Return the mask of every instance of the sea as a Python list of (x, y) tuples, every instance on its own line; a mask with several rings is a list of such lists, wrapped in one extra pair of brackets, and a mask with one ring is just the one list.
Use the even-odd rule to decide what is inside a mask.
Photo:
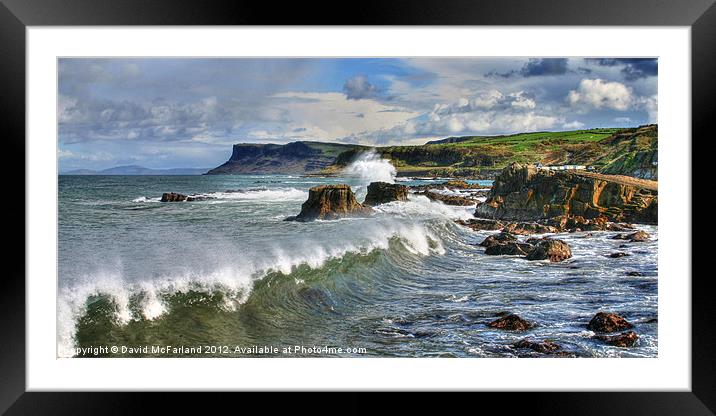
[[(408, 201), (379, 205), (370, 217), (301, 223), (283, 220), (299, 213), (311, 186), (348, 183), (361, 202), (371, 181), (382, 180), (411, 185), (444, 182), (438, 178), (395, 178), (395, 172), (376, 160), (352, 166), (338, 177), (307, 177), (296, 175), (100, 176), (59, 176), (57, 351), (58, 357), (489, 357), (547, 357), (551, 356), (513, 346), (519, 339), (552, 340), (574, 357), (657, 357), (658, 226), (635, 225), (653, 236), (650, 242), (625, 244), (612, 238), (615, 232), (579, 232), (554, 235), (571, 245), (573, 257), (561, 263), (529, 261), (517, 256), (487, 256), (479, 243), (495, 231), (474, 231), (455, 223), (473, 217), (474, 207), (454, 207), (411, 194)], [(633, 324), (640, 340), (631, 348), (614, 347), (593, 338), (586, 325), (598, 311), (616, 312)], [(486, 324), (509, 312), (537, 324), (523, 333), (493, 329)], [(203, 201), (164, 203), (159, 200), (164, 191), (209, 197)], [(607, 257), (616, 250), (630, 255), (619, 258)]]

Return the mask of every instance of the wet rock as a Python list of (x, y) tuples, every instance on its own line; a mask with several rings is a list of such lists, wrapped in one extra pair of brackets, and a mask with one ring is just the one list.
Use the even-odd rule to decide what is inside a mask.
[(512, 234), (504, 231), (497, 234), (490, 235), (482, 241), (479, 245), (486, 247), (490, 247), (492, 246), (507, 243), (505, 242), (517, 241), (517, 237)]
[(510, 223), (504, 227), (504, 230), (508, 231), (515, 234), (525, 235), (534, 234), (555, 233), (560, 232), (558, 228), (553, 226), (540, 224), (536, 222), (522, 222), (518, 223)]
[(534, 327), (534, 324), (530, 322), (525, 320), (514, 314), (510, 314), (501, 317), (487, 324), (489, 327), (499, 329), (517, 331), (524, 331)]
[(308, 200), (303, 203), (301, 211), (293, 220), (302, 222), (311, 221), (318, 219), (329, 220), (345, 217), (356, 217), (367, 216), (372, 212), (372, 208), (358, 203), (350, 187), (344, 184), (337, 185), (323, 185), (310, 188)]
[(490, 230), (502, 230), (506, 224), (498, 220), (475, 218), (474, 219), (464, 220), (457, 220), (456, 223), (470, 228), (475, 231)]
[(561, 350), (562, 348), (560, 345), (548, 340), (542, 341), (534, 341), (528, 338), (526, 338), (521, 340), (514, 344), (514, 348), (523, 348), (530, 349), (537, 352), (545, 354), (551, 354)]
[(397, 184), (392, 184), (384, 182), (371, 182), (367, 189), (367, 194), (363, 204), (365, 205), (372, 206), (397, 201), (407, 201), (408, 197), (408, 186)]
[(633, 325), (626, 321), (626, 319), (616, 314), (612, 313), (598, 312), (590, 321), (587, 326), (588, 329), (597, 332), (604, 332), (602, 333), (614, 332), (633, 328)]
[(630, 271), (625, 274), (628, 276), (637, 277), (644, 276), (644, 274), (640, 272), (636, 271)]
[(596, 335), (594, 338), (605, 342), (610, 345), (621, 347), (630, 347), (634, 346), (638, 339), (638, 335), (633, 331), (628, 332), (615, 335), (611, 336), (605, 335)]
[(614, 258), (618, 258), (630, 256), (630, 254), (623, 252), (615, 252), (608, 255), (607, 256), (607, 257)]
[(187, 196), (182, 194), (171, 192), (167, 193), (163, 193), (162, 195), (161, 202), (180, 202), (185, 201), (187, 200)]
[(536, 242), (534, 246), (528, 254), (526, 258), (531, 261), (548, 259), (552, 262), (560, 262), (572, 257), (571, 249), (567, 243), (561, 240), (548, 238), (544, 238)]
[(642, 242), (650, 240), (650, 235), (644, 231), (640, 230), (630, 234), (618, 234), (612, 237), (612, 239), (619, 240), (628, 240), (631, 242)]
[(478, 202), (476, 200), (471, 198), (455, 195), (446, 195), (439, 193), (431, 191), (426, 191), (424, 192), (418, 192), (417, 195), (423, 195), (434, 201), (439, 201), (447, 205), (460, 206), (467, 206), (474, 205)]
[(485, 255), (517, 255), (524, 256), (534, 247), (529, 244), (516, 241), (509, 241), (507, 242), (498, 244), (494, 244), (487, 247), (485, 251)]

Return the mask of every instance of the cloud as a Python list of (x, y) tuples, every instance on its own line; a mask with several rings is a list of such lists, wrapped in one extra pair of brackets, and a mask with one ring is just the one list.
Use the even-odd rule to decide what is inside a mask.
[(524, 77), (550, 75), (559, 75), (567, 73), (567, 58), (543, 58), (541, 59), (530, 59), (523, 67), (520, 72)]
[(658, 75), (658, 60), (655, 58), (585, 58), (586, 62), (595, 64), (599, 66), (612, 67), (620, 66), (622, 68), (620, 72), (625, 79), (629, 81), (633, 81), (639, 79)]
[(589, 107), (597, 109), (604, 108), (622, 111), (626, 111), (632, 105), (633, 99), (630, 89), (620, 82), (610, 82), (599, 79), (583, 79), (579, 84), (577, 90), (571, 90), (566, 98), (572, 106), (585, 108)]
[(585, 125), (584, 123), (577, 121), (571, 121), (573, 122), (569, 122), (562, 124), (562, 128), (563, 128), (567, 130), (575, 130), (582, 129)]
[(343, 86), (343, 90), (346, 94), (346, 98), (350, 100), (356, 100), (376, 97), (378, 93), (378, 90), (376, 86), (370, 83), (366, 77), (362, 75), (358, 75), (347, 80)]
[(485, 74), (486, 77), (496, 77), (509, 78), (515, 76), (530, 77), (537, 76), (560, 75), (566, 74), (568, 71), (568, 59), (564, 58), (531, 58), (524, 64), (520, 70), (514, 70), (501, 73), (493, 70)]

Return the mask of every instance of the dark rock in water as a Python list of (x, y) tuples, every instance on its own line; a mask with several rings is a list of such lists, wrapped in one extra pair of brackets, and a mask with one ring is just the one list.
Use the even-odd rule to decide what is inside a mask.
[(629, 329), (633, 328), (633, 325), (628, 322), (622, 317), (616, 314), (612, 313), (598, 312), (590, 321), (587, 326), (588, 329), (597, 332), (602, 332), (606, 333)]
[(656, 224), (658, 220), (658, 182), (619, 175), (608, 175), (582, 171), (557, 171), (541, 169), (534, 166), (513, 163), (502, 171), (494, 182), (488, 199), (476, 207), (475, 216), (505, 220), (531, 221), (567, 215), (580, 216), (586, 219), (604, 217), (613, 222), (634, 222)]
[(456, 223), (470, 228), (475, 231), (488, 230), (502, 230), (506, 224), (498, 220), (475, 218), (474, 219), (464, 220), (457, 220)]
[(367, 189), (367, 195), (364, 202), (364, 205), (372, 206), (395, 201), (407, 201), (408, 197), (408, 187), (404, 185), (385, 183), (387, 182), (372, 182)]
[(633, 276), (635, 277), (644, 276), (644, 274), (640, 272), (636, 271), (630, 271), (625, 274), (628, 276)]
[(508, 232), (499, 232), (501, 233), (491, 235), (486, 238), (479, 245), (486, 247), (490, 247), (496, 245), (501, 244), (512, 241), (516, 241), (517, 237)]
[(358, 203), (350, 187), (344, 184), (337, 185), (323, 185), (310, 188), (308, 200), (303, 203), (301, 211), (293, 220), (302, 222), (311, 221), (318, 219), (329, 220), (345, 217), (361, 217), (369, 215), (372, 211), (372, 208)]
[(631, 242), (642, 242), (650, 240), (650, 235), (644, 231), (640, 230), (630, 234), (618, 234), (612, 237), (612, 239), (621, 240), (628, 240)]
[(509, 314), (487, 324), (489, 327), (499, 329), (517, 331), (524, 331), (534, 327), (534, 324), (530, 322), (525, 320), (514, 314)]
[(561, 240), (547, 238), (543, 238), (536, 243), (531, 251), (527, 255), (527, 260), (533, 261), (534, 260), (543, 260), (548, 259), (552, 262), (560, 262), (572, 257), (571, 249), (567, 243)]
[(464, 206), (475, 205), (477, 202), (477, 200), (461, 196), (453, 195), (446, 195), (431, 191), (426, 191), (424, 192), (418, 192), (417, 195), (423, 195), (434, 201), (438, 201), (442, 202), (447, 205), (460, 206)]
[(189, 202), (204, 201), (208, 200), (215, 199), (215, 198), (203, 196), (187, 196), (186, 201)]
[(171, 192), (167, 193), (163, 193), (162, 195), (161, 202), (180, 202), (185, 201), (187, 200), (187, 196), (182, 194)]
[(611, 336), (605, 335), (598, 335), (594, 336), (594, 338), (605, 342), (610, 345), (621, 347), (632, 347), (636, 343), (638, 339), (638, 335), (633, 331), (628, 332), (615, 335)]
[(630, 254), (623, 252), (615, 252), (608, 255), (607, 256), (607, 257), (614, 258), (618, 258), (630, 256)]
[(521, 340), (514, 344), (514, 348), (526, 348), (538, 352), (545, 354), (549, 354), (554, 353), (561, 350), (562, 348), (561, 346), (553, 342), (548, 340), (542, 341), (534, 341), (530, 339), (526, 338)]
[(486, 248), (485, 253), (487, 255), (518, 255), (522, 256), (526, 255), (534, 247), (529, 244), (516, 241), (509, 241), (504, 243), (491, 245)]

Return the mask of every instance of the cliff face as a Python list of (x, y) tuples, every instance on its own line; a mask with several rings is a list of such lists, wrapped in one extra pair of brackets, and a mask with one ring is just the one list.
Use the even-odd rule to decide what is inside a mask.
[(338, 155), (342, 152), (356, 148), (356, 146), (330, 143), (308, 142), (295, 142), (284, 145), (270, 144), (237, 144), (233, 146), (232, 154), (229, 160), (220, 166), (209, 171), (208, 174), (296, 174), (317, 173), (334, 163)]
[(543, 219), (566, 215), (574, 215), (589, 218), (604, 216), (614, 222), (658, 223), (658, 195), (657, 182), (618, 175), (606, 175), (586, 172), (541, 170), (533, 166), (513, 164), (503, 170), (494, 183), (488, 199), (477, 206), (475, 215), (479, 217), (522, 221)]

